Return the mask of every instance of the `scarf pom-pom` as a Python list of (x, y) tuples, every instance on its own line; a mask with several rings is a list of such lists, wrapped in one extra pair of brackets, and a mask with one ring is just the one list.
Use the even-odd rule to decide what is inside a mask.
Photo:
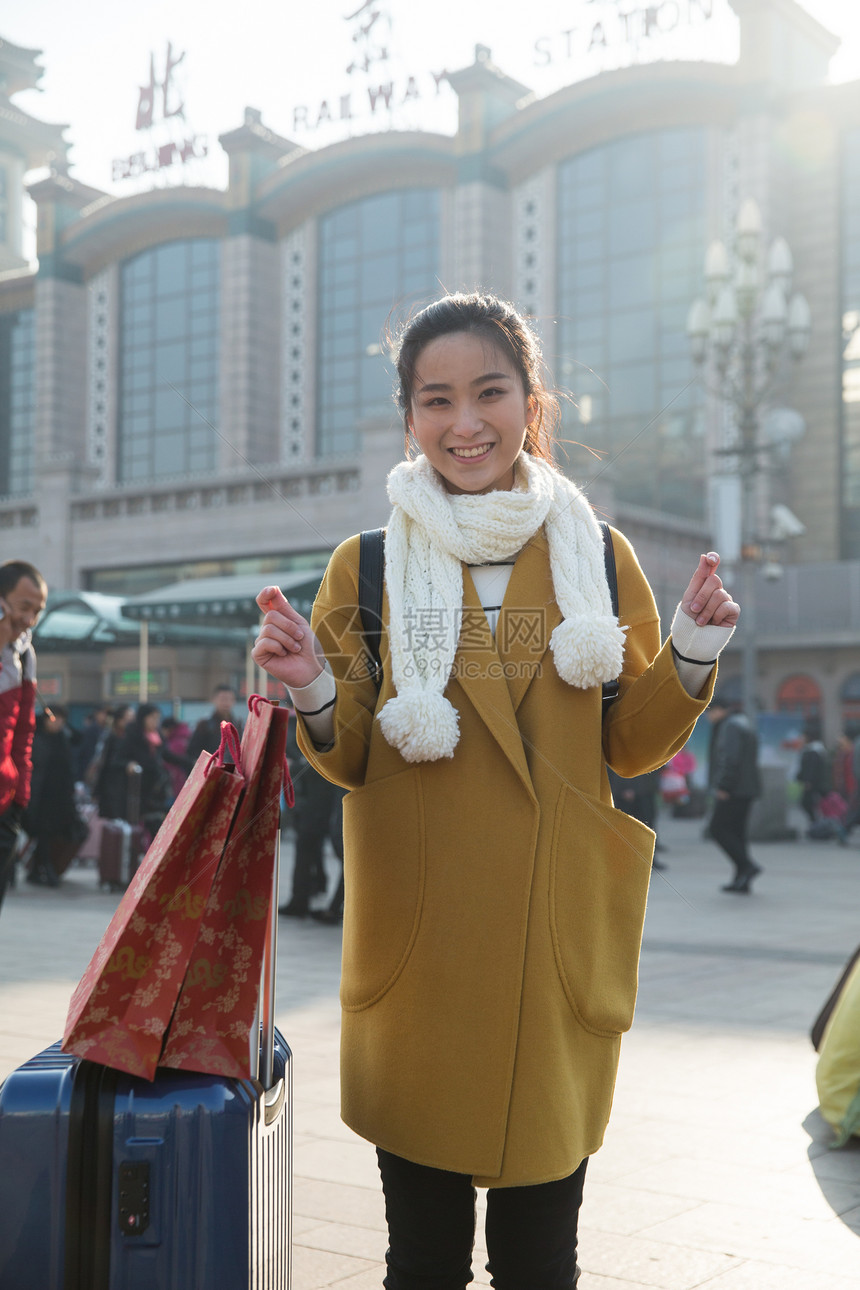
[(622, 671), (624, 651), (624, 630), (613, 616), (603, 615), (595, 617), (577, 614), (566, 619), (554, 630), (550, 642), (556, 669), (563, 680), (579, 688), (588, 688), (616, 678)]
[(452, 757), (459, 739), (458, 712), (441, 693), (430, 691), (408, 690), (388, 700), (379, 715), (379, 720), (386, 742), (398, 749), (407, 762), (420, 762)]

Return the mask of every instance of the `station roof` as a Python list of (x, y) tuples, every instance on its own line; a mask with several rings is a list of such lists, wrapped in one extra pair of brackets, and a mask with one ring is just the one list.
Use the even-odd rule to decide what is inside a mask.
[[(39, 653), (100, 650), (113, 646), (137, 646), (140, 636), (139, 625), (123, 613), (126, 598), (87, 591), (59, 591), (49, 593), (47, 606), (34, 632), (34, 643)], [(245, 645), (248, 632), (242, 626), (197, 620), (193, 623), (166, 619), (158, 620), (150, 637), (151, 644), (186, 645)]]
[(308, 616), (325, 570), (321, 568), (316, 570), (286, 571), (263, 574), (241, 574), (183, 581), (125, 599), (121, 605), (124, 618), (149, 621), (154, 624), (192, 624), (196, 625), (252, 627), (260, 621), (260, 611), (256, 603), (256, 596), (264, 585), (279, 585), (300, 614)]

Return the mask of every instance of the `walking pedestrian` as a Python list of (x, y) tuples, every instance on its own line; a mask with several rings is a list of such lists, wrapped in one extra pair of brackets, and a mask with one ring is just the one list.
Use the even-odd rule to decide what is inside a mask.
[(97, 804), (99, 816), (106, 819), (126, 819), (128, 814), (128, 760), (123, 751), (123, 742), (126, 730), (134, 715), (134, 708), (130, 705), (121, 704), (113, 712), (109, 730), (88, 772), (93, 798)]
[(87, 826), (78, 813), (75, 794), (74, 752), (67, 730), (67, 709), (60, 704), (37, 715), (32, 755), (33, 769), (30, 800), (23, 819), (24, 828), (35, 845), (28, 867), (27, 882), (56, 887), (87, 836)]
[[(672, 639), (661, 648), (658, 614), (650, 588), (625, 537), (613, 530), (620, 614), (613, 615), (601, 532), (585, 496), (552, 463), (552, 425), (559, 407), (542, 381), (538, 339), (510, 304), (478, 294), (446, 296), (416, 315), (399, 338), (395, 358), (408, 439), (419, 452), (393, 470), (387, 485), (393, 508), (386, 532), (380, 690), (362, 662), (366, 647), (357, 625), (359, 538), (342, 543), (330, 561), (309, 625), (274, 586), (257, 597), (264, 616), (253, 658), (291, 691), (302, 750), (321, 773), (350, 791), (344, 801), (345, 889), (342, 982), (342, 1114), (347, 1124), (377, 1147), (389, 1232), (386, 1287), (465, 1286), (471, 1279), (475, 1186), (487, 1187), (487, 1264), (496, 1287), (570, 1288), (576, 1279), (577, 1224), (587, 1159), (601, 1144), (612, 1098), (621, 1034), (632, 1022), (639, 947), (654, 835), (611, 804), (606, 762), (626, 777), (653, 770), (682, 746), (710, 697), (714, 662), (740, 612), (718, 578), (718, 554), (702, 555), (675, 616)], [(618, 678), (620, 694), (604, 713), (601, 684)]]
[[(644, 824), (656, 833), (657, 813), (657, 800), (660, 789), (661, 773), (659, 768), (640, 776), (623, 778), (608, 767), (608, 775), (613, 801), (616, 806)], [(659, 838), (655, 838), (655, 855), (652, 861), (652, 868), (663, 871), (667, 866), (661, 861), (657, 859), (656, 852), (662, 849)]]
[(45, 606), (47, 594), (46, 583), (40, 572), (30, 563), (22, 560), (10, 560), (0, 565), (0, 909), (9, 882), (13, 880), (16, 852), (23, 814), (29, 800), (32, 771), (32, 745), (35, 726), (36, 658), (32, 643), (32, 632)]
[(288, 732), (287, 752), (295, 800), (289, 817), (295, 833), (294, 863), (290, 899), (279, 907), (279, 913), (286, 917), (306, 918), (310, 912), (310, 902), (313, 897), (325, 893), (327, 884), (324, 862), (324, 849), (330, 833), (332, 815), (338, 789), (307, 761), (297, 744), (294, 731), (295, 727), (291, 725)]
[(87, 717), (76, 745), (73, 749), (75, 780), (86, 784), (88, 780), (88, 772), (97, 758), (109, 731), (112, 714), (110, 707), (106, 704), (102, 704), (91, 712)]
[(736, 894), (750, 894), (753, 880), (763, 870), (750, 856), (748, 841), (749, 818), (753, 802), (760, 795), (761, 781), (758, 766), (758, 737), (749, 718), (719, 692), (712, 700), (707, 715), (712, 726), (709, 756), (709, 784), (715, 796), (709, 826), (709, 835), (727, 854), (734, 867), (733, 879), (721, 889)]

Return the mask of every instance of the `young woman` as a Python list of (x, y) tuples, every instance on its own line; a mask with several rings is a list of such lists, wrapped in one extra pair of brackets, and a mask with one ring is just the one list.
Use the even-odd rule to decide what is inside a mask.
[[(600, 1147), (612, 1100), (621, 1034), (631, 1024), (654, 834), (612, 805), (606, 765), (628, 777), (662, 765), (682, 746), (711, 695), (715, 660), (740, 613), (719, 580), (717, 554), (702, 555), (662, 649), (655, 601), (629, 543), (614, 530), (620, 615), (613, 617), (600, 530), (585, 496), (551, 462), (551, 425), (558, 407), (542, 382), (538, 341), (513, 307), (490, 296), (454, 294), (417, 313), (400, 338), (395, 357), (408, 439), (418, 451), (388, 477), (392, 512), (386, 533), (381, 690), (368, 677), (357, 614), (359, 538), (351, 538), (334, 552), (308, 625), (274, 586), (257, 598), (265, 615), (253, 656), (292, 693), (303, 750), (323, 775), (350, 790), (344, 802), (346, 898), (342, 974), (342, 1113), (347, 1124), (377, 1146), (389, 1227), (387, 1288), (465, 1286), (471, 1278), (475, 1185), (488, 1187), (488, 1268), (501, 1290), (562, 1290), (575, 1284), (577, 1219), (587, 1158)], [(605, 712), (600, 685), (617, 677), (621, 693)]]

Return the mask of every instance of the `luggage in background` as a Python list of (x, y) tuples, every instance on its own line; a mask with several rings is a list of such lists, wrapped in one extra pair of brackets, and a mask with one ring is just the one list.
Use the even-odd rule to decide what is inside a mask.
[(128, 794), (128, 819), (103, 820), (99, 842), (98, 863), (100, 883), (117, 892), (126, 889), (135, 873), (147, 848), (147, 833), (140, 823), (140, 782), (141, 772), (139, 767), (137, 772), (129, 775)]

